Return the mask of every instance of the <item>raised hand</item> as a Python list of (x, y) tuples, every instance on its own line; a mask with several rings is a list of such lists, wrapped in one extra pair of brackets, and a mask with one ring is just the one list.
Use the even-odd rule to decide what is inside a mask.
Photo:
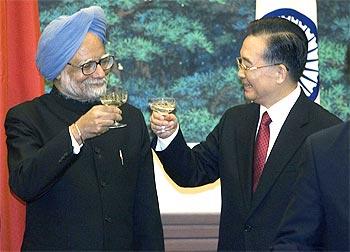
[[(108, 131), (110, 126), (111, 126), (117, 121), (122, 121), (122, 111), (117, 107), (112, 105), (108, 106), (102, 105), (97, 105), (92, 107), (89, 111), (79, 118), (75, 123), (78, 127), (80, 131), (83, 140), (95, 137), (104, 133)], [(77, 135), (73, 132), (77, 133), (75, 127), (70, 126), (73, 133), (75, 137)]]
[(166, 138), (173, 134), (177, 128), (178, 127), (178, 123), (177, 118), (174, 114), (167, 114), (163, 115), (157, 112), (153, 111), (150, 118), (150, 123), (152, 131), (159, 137), (162, 138)]

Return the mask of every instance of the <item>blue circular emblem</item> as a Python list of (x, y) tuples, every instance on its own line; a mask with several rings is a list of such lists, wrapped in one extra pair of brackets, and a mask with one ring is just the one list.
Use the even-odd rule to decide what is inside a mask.
[(309, 18), (301, 13), (293, 9), (287, 8), (283, 8), (272, 11), (262, 17), (276, 17), (276, 16), (288, 19), (290, 21), (296, 24), (303, 29), (307, 37), (308, 41), (308, 52), (306, 65), (302, 75), (299, 80), (299, 84), (303, 89), (306, 94), (310, 99), (314, 101), (317, 97), (319, 93), (319, 79), (318, 56), (318, 36), (316, 24)]

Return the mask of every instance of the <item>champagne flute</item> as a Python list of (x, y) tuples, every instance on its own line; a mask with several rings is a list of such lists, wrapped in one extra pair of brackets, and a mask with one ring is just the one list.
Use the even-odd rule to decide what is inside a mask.
[[(101, 103), (107, 106), (110, 105), (114, 105), (118, 107), (119, 107), (125, 103), (126, 103), (128, 96), (128, 91), (120, 87), (114, 86), (109, 86), (106, 91), (100, 98)], [(121, 128), (127, 126), (127, 124), (120, 123), (116, 121), (115, 120), (114, 125), (113, 125), (108, 128)]]
[[(151, 98), (149, 101), (149, 105), (152, 111), (154, 111), (159, 113), (162, 115), (166, 115), (170, 113), (175, 110), (176, 106), (176, 102), (175, 98), (169, 97), (159, 97), (157, 98)], [(161, 130), (161, 132), (164, 132), (165, 130), (165, 126), (163, 126)]]

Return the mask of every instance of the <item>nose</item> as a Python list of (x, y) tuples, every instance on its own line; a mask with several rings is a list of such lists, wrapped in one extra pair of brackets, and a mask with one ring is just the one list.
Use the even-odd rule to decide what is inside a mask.
[(107, 75), (106, 74), (105, 72), (99, 64), (97, 64), (95, 72), (93, 73), (93, 77), (96, 78), (103, 78)]
[(237, 74), (240, 79), (246, 78), (245, 77), (245, 71), (243, 69), (239, 68), (238, 69)]

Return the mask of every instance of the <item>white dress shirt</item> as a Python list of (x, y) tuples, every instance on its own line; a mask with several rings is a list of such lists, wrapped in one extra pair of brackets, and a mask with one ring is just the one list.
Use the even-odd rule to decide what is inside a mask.
[(74, 137), (69, 127), (69, 132), (72, 143), (73, 151), (74, 154), (79, 154), (80, 150), (83, 145), (82, 143), (80, 146)]
[(270, 135), (269, 144), (266, 157), (266, 161), (276, 140), (281, 129), (290, 111), (299, 97), (301, 90), (298, 86), (295, 90), (294, 90), (288, 95), (276, 103), (272, 105), (269, 109), (261, 105), (260, 108), (260, 115), (259, 122), (257, 126), (257, 132), (259, 128), (262, 116), (265, 111), (268, 113), (272, 121), (269, 126), (270, 130)]
[(157, 144), (155, 150), (158, 151), (162, 151), (168, 147), (168, 146), (176, 136), (178, 133), (179, 129), (179, 125), (177, 125), (177, 127), (174, 133), (168, 137), (164, 139), (158, 137), (157, 140)]

